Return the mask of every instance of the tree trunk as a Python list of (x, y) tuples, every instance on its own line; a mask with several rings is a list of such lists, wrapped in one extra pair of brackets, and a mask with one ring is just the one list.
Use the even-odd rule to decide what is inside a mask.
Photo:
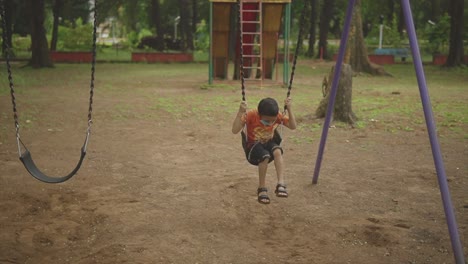
[[(130, 31), (137, 32), (138, 30), (137, 25), (139, 21), (138, 12), (139, 12), (139, 8), (138, 1), (129, 1), (125, 4), (125, 8), (128, 21), (125, 26), (128, 32), (132, 32)], [(150, 17), (151, 21), (154, 19), (152, 11), (154, 11), (152, 7), (148, 9), (151, 10), (151, 14), (149, 14), (149, 19)], [(155, 26), (153, 21), (151, 26)]]
[(191, 28), (190, 24), (191, 20), (191, 4), (192, 4), (190, 0), (179, 0), (180, 21), (180, 25), (181, 47), (182, 51), (186, 51), (187, 49), (192, 50), (193, 50), (193, 37)]
[(152, 26), (156, 27), (156, 39), (158, 43), (158, 46), (160, 50), (164, 50), (164, 32), (161, 21), (161, 6), (159, 2), (159, 0), (151, 0), (151, 10), (150, 14)]
[(405, 23), (404, 17), (403, 8), (400, 3), (399, 5), (398, 3), (397, 19), (398, 27), (398, 31), (400, 34), (400, 36), (402, 36), (406, 26)]
[(57, 49), (58, 33), (59, 22), (60, 12), (63, 5), (62, 0), (55, 0), (53, 8), (53, 25), (51, 41), (50, 45), (50, 49), (51, 51), (55, 51)]
[(365, 72), (374, 75), (389, 75), (382, 67), (374, 64), (371, 64), (368, 58), (368, 54), (367, 49), (365, 45), (362, 28), (361, 9), (361, 1), (357, 0), (356, 5), (353, 10), (353, 13), (351, 25), (345, 57), (344, 63), (350, 64), (354, 72)]
[(463, 64), (464, 50), (463, 44), (464, 28), (463, 19), (464, 21), (464, 0), (450, 0), (450, 10), (451, 20), (450, 37), (449, 52), (445, 66), (452, 67), (459, 66)]
[(391, 0), (392, 1), (387, 1), (388, 10), (387, 17), (387, 22), (388, 24), (392, 22), (393, 21), (393, 17), (395, 12), (395, 1)]
[(432, 3), (431, 8), (431, 20), (436, 22), (441, 15), (441, 0), (432, 0), (431, 3)]
[[(352, 109), (352, 78), (353, 72), (351, 66), (348, 64), (343, 64), (338, 85), (333, 114), (333, 119), (339, 121), (345, 122), (350, 124), (354, 124), (357, 118)], [(324, 118), (326, 114), (330, 95), (331, 86), (334, 74), (334, 65), (329, 74), (328, 78), (325, 77), (322, 85), (322, 89), (324, 97), (316, 110), (316, 117), (320, 118)]]
[(16, 57), (15, 56), (13, 49), (12, 38), (12, 22), (13, 16), (12, 16), (14, 9), (13, 0), (5, 0), (4, 6), (5, 10), (5, 18), (4, 16), (6, 29), (3, 33), (5, 42), (2, 41), (2, 52), (3, 56), (6, 56), (6, 52), (10, 52), (9, 53), (10, 58)]
[(328, 33), (329, 31), (330, 23), (335, 0), (326, 0), (324, 2), (320, 18), (319, 31), (320, 29), (319, 36), (318, 50), (318, 54), (317, 58), (329, 58), (330, 56), (328, 55), (327, 46)]
[(198, 18), (198, 1), (196, 0), (192, 0), (192, 33), (195, 34), (197, 30)]
[(315, 52), (314, 53), (316, 38), (316, 26), (317, 18), (318, 0), (310, 0), (311, 2), (310, 24), (309, 33), (309, 47), (307, 52), (307, 56), (309, 57), (313, 57)]
[(29, 0), (29, 8), (31, 20), (31, 45), (32, 55), (31, 59), (29, 63), (33, 68), (52, 67), (53, 65), (51, 60), (49, 56), (49, 53), (44, 25), (45, 15), (45, 9), (44, 0)]

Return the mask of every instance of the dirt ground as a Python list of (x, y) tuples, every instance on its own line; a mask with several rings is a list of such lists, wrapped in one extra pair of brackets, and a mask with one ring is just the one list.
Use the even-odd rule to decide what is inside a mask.
[[(311, 185), (321, 130), (284, 130), (286, 177), (290, 198), (281, 199), (274, 196), (275, 176), (273, 167), (269, 168), (267, 179), (272, 204), (262, 206), (256, 200), (257, 168), (247, 164), (242, 153), (239, 136), (229, 132), (240, 98), (238, 89), (199, 89), (206, 80), (206, 73), (190, 76), (135, 76), (138, 81), (121, 78), (118, 73), (111, 77), (100, 76), (98, 66), (92, 134), (84, 164), (76, 176), (63, 184), (45, 184), (31, 178), (18, 159), (9, 95), (0, 96), (0, 136), (0, 263), (284, 263), (455, 263), (446, 223), (430, 147), (424, 123), (411, 132), (388, 133), (379, 123), (359, 129), (340, 126), (330, 128), (318, 185)], [(87, 76), (84, 81), (62, 86), (44, 86), (17, 94), (19, 111), (23, 113), (21, 134), (39, 167), (52, 176), (66, 174), (77, 161), (86, 130), (87, 91), (74, 91), (73, 86), (86, 86)], [(466, 138), (448, 134), (440, 140), (453, 203), (465, 254), (468, 250), (468, 142)], [(274, 95), (280, 99), (285, 89), (265, 88), (248, 91), (248, 98)], [(303, 114), (316, 108), (294, 107), (300, 124), (322, 123)], [(298, 93), (319, 94), (321, 77), (309, 81), (316, 85), (313, 92), (300, 87)], [(128, 84), (129, 89), (114, 90), (111, 82)], [(305, 77), (297, 76), (299, 84), (307, 82)], [(187, 98), (200, 101), (196, 105)]]

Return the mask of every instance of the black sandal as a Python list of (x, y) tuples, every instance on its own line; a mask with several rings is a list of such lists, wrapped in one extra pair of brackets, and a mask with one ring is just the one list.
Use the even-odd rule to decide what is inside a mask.
[(262, 204), (268, 204), (270, 203), (270, 199), (268, 195), (266, 194), (261, 194), (260, 196), (260, 193), (269, 191), (268, 190), (268, 189), (264, 187), (260, 188), (258, 188), (257, 191), (258, 198), (258, 202)]
[[(288, 193), (286, 189), (287, 188), (285, 184), (282, 184), (278, 183), (276, 187), (275, 193), (277, 197), (283, 198), (287, 198), (288, 197)], [(279, 189), (282, 188), (281, 190)]]

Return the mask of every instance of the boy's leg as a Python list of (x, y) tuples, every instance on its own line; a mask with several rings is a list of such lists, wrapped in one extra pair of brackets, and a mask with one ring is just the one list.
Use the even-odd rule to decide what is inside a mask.
[(258, 164), (259, 180), (259, 188), (266, 187), (266, 175), (269, 161), (270, 160), (266, 159), (265, 160), (261, 162)]
[[(271, 157), (271, 155), (269, 151), (265, 149), (264, 145), (257, 143), (251, 149), (248, 154), (249, 163), (250, 162), (253, 164), (257, 164), (258, 168), (259, 176), (259, 183), (258, 190), (262, 189), (266, 190), (266, 176), (268, 164)], [(269, 203), (268, 195), (266, 191), (261, 191), (263, 192), (258, 193), (259, 198), (259, 202), (264, 203)], [(264, 196), (265, 198), (260, 197)]]
[(283, 171), (284, 173), (283, 159), (282, 152), (280, 148), (276, 148), (273, 152), (274, 160), (274, 162), (276, 170), (278, 182), (278, 184), (283, 184), (285, 183), (284, 178)]
[(283, 159), (282, 152), (280, 148), (276, 148), (273, 152), (274, 160), (274, 162), (277, 174), (278, 184), (275, 191), (277, 196), (282, 197), (287, 197), (288, 195), (285, 184), (284, 176), (283, 171), (284, 173)]
[[(262, 188), (266, 188), (266, 176), (269, 159), (266, 159), (264, 160), (258, 164), (259, 178), (259, 189)], [(269, 203), (269, 199), (265, 198), (266, 199), (261, 199), (260, 203)], [(266, 191), (258, 193), (259, 197), (261, 195), (268, 195)]]

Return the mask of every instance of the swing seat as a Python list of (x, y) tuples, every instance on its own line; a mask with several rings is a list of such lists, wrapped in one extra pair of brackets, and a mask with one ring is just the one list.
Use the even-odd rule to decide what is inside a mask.
[(29, 173), (35, 178), (43, 182), (48, 183), (61, 183), (66, 181), (75, 175), (80, 168), (86, 154), (86, 153), (83, 147), (81, 150), (81, 154), (80, 159), (78, 163), (71, 173), (65, 176), (61, 177), (51, 177), (46, 175), (42, 172), (39, 169), (34, 162), (32, 158), (31, 154), (28, 149), (21, 155), (20, 159), (23, 164)]

